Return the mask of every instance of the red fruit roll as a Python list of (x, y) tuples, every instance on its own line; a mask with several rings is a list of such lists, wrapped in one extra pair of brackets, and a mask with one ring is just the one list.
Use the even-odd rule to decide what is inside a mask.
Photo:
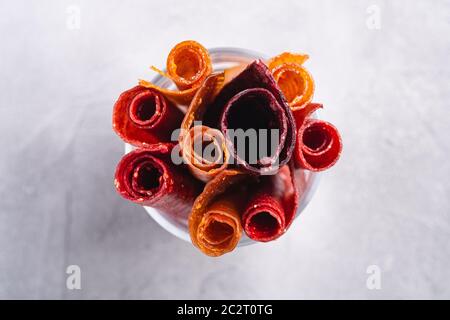
[[(224, 134), (228, 145), (230, 145), (238, 164), (245, 170), (259, 174), (267, 174), (274, 173), (282, 166), (290, 161), (295, 144), (295, 135), (296, 127), (290, 107), (267, 66), (259, 59), (250, 64), (239, 74), (233, 78), (230, 82), (226, 83), (206, 112), (204, 119), (207, 126), (214, 127), (219, 127)], [(230, 129), (236, 130), (241, 129), (246, 132), (250, 129), (255, 129), (259, 135), (256, 144), (261, 147), (259, 131), (266, 128), (269, 141), (272, 129), (278, 129), (278, 139), (274, 153), (271, 152), (273, 143), (266, 149), (267, 153), (258, 153), (256, 161), (249, 162), (247, 156), (252, 157), (251, 151), (245, 149), (246, 157), (239, 154), (234, 141), (233, 142), (227, 134)]]
[(122, 93), (115, 104), (113, 112), (113, 128), (122, 140), (135, 146), (141, 147), (145, 147), (150, 144), (170, 141), (173, 130), (179, 127), (183, 118), (183, 113), (175, 106), (164, 97), (161, 93), (154, 89), (150, 89), (139, 86), (133, 88)]
[(282, 167), (276, 175), (263, 177), (256, 185), (249, 189), (254, 190), (253, 195), (247, 204), (242, 217), (243, 228), (248, 237), (256, 241), (265, 242), (271, 241), (276, 239), (283, 235), (291, 224), (295, 216), (299, 200), (299, 193), (295, 181), (295, 174), (293, 164), (292, 163)]
[(342, 140), (338, 131), (337, 128), (330, 123), (322, 120), (307, 118), (298, 130), (297, 141), (295, 155), (296, 166), (312, 171), (322, 171), (328, 169), (334, 165), (339, 158), (342, 151)]
[[(286, 143), (286, 139), (288, 127), (286, 114), (281, 106), (271, 92), (266, 89), (260, 88), (245, 89), (229, 100), (223, 111), (221, 121), (221, 129), (224, 134), (228, 148), (234, 152), (234, 156), (238, 164), (250, 171), (262, 174), (272, 172)], [(256, 137), (247, 148), (242, 147), (240, 152), (239, 148), (234, 140), (229, 133), (229, 129), (236, 130), (242, 130), (247, 133), (249, 129), (253, 129)], [(261, 144), (260, 139), (261, 129), (265, 130), (266, 138), (265, 154), (260, 151)], [(278, 141), (274, 142), (270, 140), (271, 130), (278, 130)], [(272, 151), (272, 143), (277, 147)], [(235, 131), (237, 136), (238, 131)]]
[(123, 157), (117, 166), (115, 176), (114, 184), (119, 194), (126, 199), (145, 206), (149, 206), (175, 216), (177, 218), (187, 218), (196, 197), (200, 193), (202, 188), (202, 184), (190, 176), (184, 167), (174, 165), (171, 160), (170, 155), (174, 145), (166, 143), (148, 145), (147, 148), (134, 150)]
[(293, 113), (297, 127), (297, 137), (296, 146), (294, 154), (296, 167), (306, 169), (312, 171), (322, 171), (328, 169), (336, 163), (340, 156), (342, 149), (342, 141), (338, 131), (333, 125), (325, 121), (309, 118), (315, 111), (324, 107), (319, 103), (309, 103), (301, 108), (294, 110)]

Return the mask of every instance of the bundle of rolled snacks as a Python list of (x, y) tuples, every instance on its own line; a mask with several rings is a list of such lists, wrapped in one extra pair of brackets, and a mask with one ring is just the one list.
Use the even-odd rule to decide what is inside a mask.
[(318, 172), (328, 169), (336, 163), (342, 150), (342, 140), (335, 126), (311, 115), (323, 105), (311, 102), (314, 94), (314, 80), (303, 64), (309, 58), (305, 54), (283, 53), (267, 61), (256, 60), (246, 65), (240, 65), (214, 73), (211, 58), (207, 49), (195, 41), (182, 41), (169, 52), (165, 71), (152, 67), (155, 71), (172, 80), (177, 90), (163, 88), (142, 79), (138, 85), (121, 94), (113, 108), (113, 128), (122, 140), (134, 146), (134, 150), (123, 157), (116, 169), (115, 186), (121, 196), (140, 205), (148, 206), (188, 222), (192, 243), (208, 256), (219, 256), (233, 250), (240, 241), (243, 232), (251, 239), (262, 242), (275, 240), (287, 231), (295, 216), (304, 189), (301, 173), (305, 170)]

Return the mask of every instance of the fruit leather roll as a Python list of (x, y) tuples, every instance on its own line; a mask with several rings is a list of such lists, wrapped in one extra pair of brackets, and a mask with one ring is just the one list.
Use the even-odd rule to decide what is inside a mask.
[(296, 175), (294, 170), (293, 163), (282, 167), (276, 175), (260, 177), (260, 179), (256, 184), (249, 187), (252, 195), (245, 207), (242, 217), (242, 223), (244, 230), (248, 237), (256, 241), (266, 242), (274, 240), (284, 234), (293, 221), (298, 207), (299, 197), (299, 191), (296, 182)]
[(144, 147), (151, 144), (170, 141), (172, 132), (174, 129), (178, 128), (183, 118), (183, 113), (160, 93), (157, 90), (145, 88), (141, 86), (137, 86), (121, 94), (114, 106), (112, 122), (113, 122), (113, 128), (118, 135), (126, 142), (139, 147)]
[(122, 197), (141, 205), (153, 207), (169, 214), (177, 218), (182, 218), (186, 219), (191, 209), (196, 196), (201, 192), (202, 184), (197, 180), (192, 178), (184, 167), (174, 165), (170, 158), (174, 145), (166, 143), (149, 145), (144, 149), (137, 149), (125, 155), (118, 164), (116, 170), (114, 183), (117, 190)]
[(244, 199), (240, 184), (245, 178), (245, 173), (235, 170), (225, 170), (220, 173), (205, 185), (203, 192), (198, 196), (193, 206), (189, 219), (189, 230), (192, 242), (197, 247), (205, 254), (211, 256), (219, 256), (231, 251), (236, 247), (242, 235), (241, 218), (242, 209), (244, 204)]
[(275, 57), (268, 61), (268, 66), (272, 73), (275, 80), (278, 84), (281, 90), (285, 96), (290, 106), (293, 110), (301, 108), (310, 102), (313, 98), (315, 86), (314, 81), (310, 73), (304, 68), (303, 63), (309, 58), (308, 55), (290, 53), (286, 52)]
[(198, 89), (203, 82), (212, 72), (212, 63), (207, 49), (197, 42), (188, 40), (190, 41), (184, 41), (176, 45), (170, 52), (167, 58), (166, 72), (161, 71), (154, 67), (151, 68), (164, 76), (169, 78), (175, 83), (179, 90), (171, 90), (157, 86), (144, 80), (140, 80), (140, 85), (145, 87), (158, 89), (169, 99), (177, 104), (188, 105)]
[(210, 76), (206, 79), (197, 92), (191, 102), (181, 125), (181, 132), (179, 136), (179, 142), (182, 155), (192, 174), (197, 178), (205, 182), (210, 180), (216, 175), (227, 167), (229, 157), (229, 153), (222, 133), (218, 130), (201, 125), (202, 118), (209, 104), (222, 86), (225, 78), (224, 73), (218, 73)]
[(229, 160), (229, 154), (223, 135), (219, 130), (210, 128), (205, 126), (198, 125), (191, 128), (186, 136), (184, 137), (181, 145), (182, 155), (190, 171), (196, 178), (205, 182), (209, 181), (215, 176), (226, 168)]
[(316, 104), (310, 103), (302, 108), (294, 111), (294, 116), (298, 126), (296, 147), (294, 154), (296, 166), (305, 169), (312, 171), (323, 171), (333, 166), (338, 160), (342, 151), (342, 140), (336, 127), (330, 123), (322, 120), (310, 118), (309, 115), (319, 108), (323, 108), (321, 104)]
[(322, 120), (308, 118), (298, 130), (297, 143), (295, 154), (295, 159), (298, 166), (311, 171), (323, 171), (333, 166), (338, 160), (342, 151), (342, 141), (339, 133), (336, 127), (330, 123)]
[[(227, 143), (238, 165), (247, 171), (259, 174), (268, 174), (273, 173), (290, 160), (295, 144), (295, 125), (292, 113), (284, 97), (266, 65), (260, 60), (256, 60), (230, 81), (226, 83), (207, 109), (203, 120), (207, 126), (220, 128), (224, 135)], [(235, 140), (230, 134), (232, 129), (236, 135), (242, 130), (247, 132), (256, 132), (256, 141), (251, 142), (239, 151)], [(276, 130), (277, 135), (273, 138), (272, 133)], [(257, 149), (256, 156), (254, 151), (255, 145)], [(260, 152), (264, 145), (266, 150)], [(265, 135), (260, 133), (266, 131)], [(271, 141), (272, 138), (278, 141)]]

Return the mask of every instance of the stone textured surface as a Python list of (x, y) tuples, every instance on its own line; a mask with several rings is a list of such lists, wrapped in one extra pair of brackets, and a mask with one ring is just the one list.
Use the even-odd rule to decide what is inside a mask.
[[(450, 1), (316, 1), (93, 1), (21, 1), (0, 1), (0, 151), (0, 298), (362, 298), (450, 298), (450, 155), (449, 66)], [(324, 174), (316, 196), (286, 236), (274, 243), (246, 247), (219, 259), (211, 259), (162, 230), (140, 207), (123, 201), (113, 190), (112, 177), (115, 166), (122, 154), (123, 145), (111, 130), (111, 107), (119, 93), (135, 84), (137, 78), (150, 78), (149, 64), (163, 65), (167, 52), (177, 41), (193, 38), (209, 47), (222, 46), (246, 47), (272, 55), (285, 50), (309, 52), (311, 59), (307, 64), (317, 83), (316, 100), (326, 104), (323, 116), (341, 129), (345, 152), (336, 167)], [(82, 272), (82, 291), (68, 291), (65, 286), (65, 267), (70, 264), (80, 265)], [(382, 290), (368, 290), (366, 268), (374, 264), (381, 268)], [(81, 29), (72, 30), (66, 26), (68, 5), (77, 5), (81, 10)], [(373, 31), (366, 26), (367, 8), (372, 4), (381, 10), (381, 28)]]

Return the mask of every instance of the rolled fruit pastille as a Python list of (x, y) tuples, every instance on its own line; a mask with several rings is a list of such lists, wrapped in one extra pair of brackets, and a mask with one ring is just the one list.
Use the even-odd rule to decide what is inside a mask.
[[(202, 119), (207, 107), (217, 93), (223, 86), (225, 79), (225, 72), (210, 75), (204, 82), (198, 90), (190, 104), (186, 114), (181, 125), (181, 130), (179, 140), (182, 155), (190, 171), (196, 178), (206, 182), (210, 180), (220, 172), (226, 168), (229, 160), (229, 152), (225, 144), (225, 140), (222, 133), (218, 130), (210, 128), (201, 124)], [(207, 147), (213, 145), (215, 153), (214, 161), (205, 158), (203, 152), (203, 148), (198, 149), (199, 145), (201, 148), (204, 143)], [(200, 155), (198, 151), (202, 151)]]
[(189, 217), (189, 232), (191, 237), (192, 243), (208, 256), (220, 256), (233, 250), (237, 245), (242, 235), (241, 216), (245, 200), (244, 193), (239, 189), (240, 184), (247, 177), (244, 172), (236, 170), (224, 170), (207, 183), (203, 191), (196, 199)]
[(303, 63), (310, 57), (305, 54), (298, 54), (285, 52), (271, 59), (267, 62), (268, 66), (281, 90), (285, 96), (292, 110), (295, 110), (302, 107), (311, 102), (314, 94), (315, 86), (314, 81), (311, 74), (304, 68)]
[(145, 206), (150, 206), (178, 218), (186, 219), (191, 209), (197, 195), (201, 192), (203, 184), (197, 180), (192, 178), (185, 167), (174, 165), (171, 159), (171, 154), (174, 144), (168, 143), (151, 144), (144, 149), (137, 149), (125, 155), (118, 164), (116, 170), (114, 183), (116, 188), (120, 195), (126, 199)]
[(157, 89), (161, 92), (170, 100), (181, 105), (188, 105), (203, 82), (212, 72), (212, 63), (207, 49), (195, 41), (189, 40), (178, 43), (170, 52), (166, 63), (167, 71), (164, 72), (152, 66), (153, 70), (170, 79), (175, 83), (179, 90), (171, 90), (160, 87), (144, 80), (140, 80), (139, 84), (145, 87)]
[(299, 190), (296, 181), (296, 173), (292, 162), (287, 165), (283, 166), (276, 175), (260, 177), (259, 182), (255, 185), (249, 186), (250, 194), (250, 199), (247, 203), (244, 211), (242, 215), (242, 223), (244, 230), (248, 237), (256, 241), (265, 242), (275, 240), (285, 233), (291, 224), (295, 216), (299, 202)]
[[(254, 172), (261, 173), (266, 173), (270, 172), (278, 160), (281, 152), (286, 143), (287, 122), (287, 118), (283, 109), (269, 90), (258, 88), (253, 88), (244, 90), (237, 94), (227, 103), (222, 114), (221, 123), (221, 129), (225, 136), (228, 148), (234, 151), (234, 156), (238, 164)], [(242, 139), (249, 130), (254, 130), (253, 135), (257, 138), (245, 145)], [(276, 142), (272, 141), (272, 130), (278, 130), (275, 138), (279, 139)], [(232, 129), (237, 138), (242, 140), (237, 141), (231, 133)], [(241, 143), (241, 149), (234, 144)], [(265, 141), (261, 143), (263, 136), (265, 134)], [(266, 143), (263, 147), (262, 143)]]
[(162, 142), (170, 142), (172, 131), (179, 127), (183, 117), (183, 113), (160, 93), (153, 89), (149, 89), (141, 86), (137, 86), (121, 94), (114, 106), (112, 120), (114, 130), (119, 136), (124, 141), (138, 147), (144, 147), (150, 144)]
[[(204, 114), (204, 125), (214, 128), (220, 128), (228, 144), (233, 151), (233, 155), (240, 168), (256, 174), (267, 174), (275, 172), (290, 160), (295, 144), (295, 123), (290, 109), (284, 97), (266, 65), (259, 59), (250, 64), (239, 74), (223, 86), (222, 90), (217, 95)], [(268, 141), (271, 136), (271, 129), (279, 130), (278, 141), (275, 142), (276, 146), (275, 151), (271, 154), (272, 147), (267, 148), (267, 154), (258, 154), (256, 161), (251, 161), (237, 152), (237, 147), (227, 134), (230, 129), (246, 131), (252, 129), (256, 130), (257, 144), (259, 146), (259, 129), (267, 129)], [(249, 150), (245, 150), (246, 155), (250, 155)]]
[(229, 153), (223, 135), (219, 130), (210, 128), (205, 126), (198, 125), (191, 128), (188, 133), (183, 139), (181, 147), (183, 157), (188, 166), (189, 169), (196, 178), (202, 181), (207, 182), (227, 167), (229, 159)]
[(336, 127), (330, 123), (322, 120), (310, 118), (310, 115), (316, 110), (323, 107), (322, 104), (310, 103), (302, 108), (293, 112), (298, 127), (296, 147), (294, 154), (296, 167), (297, 167), (317, 172), (326, 170), (333, 166), (338, 160), (342, 151), (342, 139)]

